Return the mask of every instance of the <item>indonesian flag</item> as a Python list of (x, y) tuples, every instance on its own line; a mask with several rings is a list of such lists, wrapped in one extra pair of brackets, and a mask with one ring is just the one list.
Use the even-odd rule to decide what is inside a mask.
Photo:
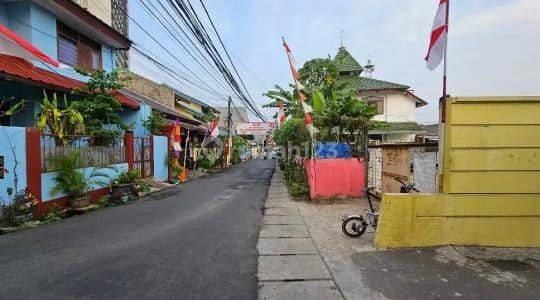
[(215, 142), (219, 143), (219, 139), (217, 138), (219, 134), (219, 132), (218, 119), (214, 119), (210, 124), (209, 128), (206, 135), (205, 136), (201, 145), (204, 147), (208, 146), (211, 142)]
[(447, 16), (448, 0), (440, 0), (439, 6), (434, 20), (431, 34), (429, 47), (425, 58), (428, 70), (434, 70), (441, 62), (444, 56), (445, 49), (447, 40), (447, 30), (448, 26), (447, 21)]
[(210, 128), (210, 136), (214, 138), (218, 137), (219, 133), (218, 129), (218, 119), (214, 119), (216, 120), (212, 121)]
[(30, 43), (6, 27), (0, 24), (0, 53), (23, 58), (30, 61), (37, 59), (45, 63), (52, 65), (59, 68), (61, 64), (47, 55)]

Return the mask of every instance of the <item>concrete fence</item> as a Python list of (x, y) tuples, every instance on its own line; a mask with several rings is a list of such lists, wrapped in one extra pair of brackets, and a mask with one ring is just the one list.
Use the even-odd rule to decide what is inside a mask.
[(375, 243), (381, 248), (431, 246), (448, 244), (517, 247), (540, 247), (540, 97), (481, 97), (477, 98), (448, 98), (446, 105), (446, 123), (444, 129), (444, 165), (442, 177), (442, 194), (435, 195), (419, 194), (384, 194), (381, 206), (381, 215)]
[[(9, 202), (8, 188), (20, 190), (26, 189), (40, 200), (40, 212), (43, 213), (53, 205), (65, 206), (69, 204), (69, 198), (64, 194), (51, 194), (54, 186), (54, 179), (58, 174), (51, 170), (50, 162), (46, 161), (53, 158), (46, 150), (42, 135), (37, 128), (13, 127), (0, 126), (0, 171), (0, 202)], [(120, 173), (136, 167), (134, 143), (135, 138), (131, 132), (126, 132), (119, 145), (114, 145), (115, 149), (109, 149), (105, 146), (97, 146), (95, 150), (89, 145), (83, 145), (85, 153), (89, 153), (93, 156), (97, 156), (103, 153), (115, 152), (114, 163), (104, 166), (100, 164), (93, 166), (89, 165), (82, 169), (85, 174), (89, 174), (94, 167), (101, 168), (100, 172), (105, 173), (112, 179)], [(147, 151), (151, 154), (148, 158), (151, 168), (151, 172), (156, 180), (165, 181), (168, 176), (168, 138), (164, 136), (152, 136), (146, 137), (152, 141), (148, 144), (153, 147)], [(97, 201), (100, 197), (108, 192), (108, 186), (91, 186), (91, 194), (93, 201)], [(55, 154), (62, 153), (57, 148)], [(118, 154), (119, 148), (123, 153)]]

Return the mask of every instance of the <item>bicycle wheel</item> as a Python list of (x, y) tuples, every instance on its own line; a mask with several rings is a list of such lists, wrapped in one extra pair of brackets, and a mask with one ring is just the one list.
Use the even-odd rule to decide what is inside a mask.
[(352, 216), (343, 220), (342, 226), (342, 230), (347, 236), (352, 237), (359, 237), (365, 232), (368, 225), (367, 223), (362, 216)]

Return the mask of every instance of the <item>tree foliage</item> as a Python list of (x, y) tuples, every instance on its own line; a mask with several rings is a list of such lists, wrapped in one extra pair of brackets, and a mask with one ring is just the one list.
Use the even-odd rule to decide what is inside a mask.
[(87, 83), (82, 87), (73, 91), (76, 100), (72, 104), (73, 108), (79, 111), (85, 120), (88, 134), (94, 134), (95, 131), (100, 131), (106, 126), (115, 125), (120, 128), (124, 129), (127, 127), (123, 123), (118, 113), (123, 109), (117, 98), (115, 93), (124, 86), (127, 79), (121, 76), (119, 71), (115, 70), (109, 73), (102, 70), (97, 70), (89, 72), (78, 70), (81, 74), (89, 77)]
[(303, 142), (307, 142), (310, 138), (304, 122), (304, 118), (290, 118), (283, 123), (279, 129), (275, 131), (274, 140), (277, 145), (284, 146), (288, 146), (289, 142), (295, 146), (300, 146)]
[(160, 112), (154, 111), (152, 111), (151, 115), (145, 120), (143, 122), (143, 126), (151, 133), (155, 135), (157, 134), (161, 134), (163, 128), (167, 125), (167, 121)]
[(318, 58), (307, 61), (303, 66), (299, 71), (300, 80), (305, 87), (311, 90), (318, 89), (335, 84), (338, 79), (339, 72), (337, 67), (331, 59), (325, 59)]
[[(377, 114), (376, 108), (357, 98), (356, 91), (347, 84), (339, 81), (339, 72), (333, 61), (329, 59), (314, 59), (305, 63), (303, 67), (299, 70), (300, 80), (304, 88), (303, 92), (306, 97), (306, 102), (315, 109), (311, 114), (315, 127), (319, 129), (319, 133), (315, 136), (317, 141), (333, 141), (344, 142), (358, 147), (361, 138), (365, 136), (371, 123), (370, 119)], [(279, 86), (263, 95), (275, 100), (264, 107), (278, 107), (280, 103), (284, 104), (285, 112), (290, 117), (276, 132), (274, 138), (277, 144), (284, 146), (291, 142), (296, 146), (311, 139), (306, 129), (303, 112), (297, 93), (292, 85), (293, 91), (285, 90)]]

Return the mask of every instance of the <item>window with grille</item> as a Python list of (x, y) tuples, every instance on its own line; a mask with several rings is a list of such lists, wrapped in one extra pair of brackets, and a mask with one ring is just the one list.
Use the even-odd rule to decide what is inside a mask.
[(81, 68), (85, 70), (94, 70), (102, 68), (102, 60), (101, 45), (62, 23), (58, 22), (57, 24), (58, 40), (58, 60), (62, 63), (75, 67)]

